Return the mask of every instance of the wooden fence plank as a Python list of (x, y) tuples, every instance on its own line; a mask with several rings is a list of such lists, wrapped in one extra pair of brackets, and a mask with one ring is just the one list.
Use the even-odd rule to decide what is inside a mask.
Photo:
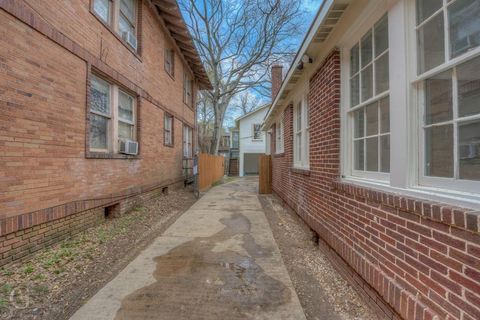
[(271, 156), (269, 155), (261, 155), (259, 159), (259, 193), (262, 194), (268, 194), (272, 193), (272, 171)]
[(198, 163), (198, 170), (199, 176), (198, 178), (199, 190), (203, 191), (209, 188), (216, 182), (220, 180), (225, 175), (225, 170), (224, 157), (220, 156), (215, 156), (207, 154), (199, 154)]

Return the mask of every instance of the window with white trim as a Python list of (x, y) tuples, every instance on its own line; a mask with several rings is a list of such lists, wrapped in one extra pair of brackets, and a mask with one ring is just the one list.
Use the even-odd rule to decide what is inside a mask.
[[(372, 26), (350, 50), (350, 103), (349, 118), (353, 126), (351, 139), (353, 148), (352, 152), (351, 171), (353, 175), (383, 179), (387, 179), (390, 171), (390, 118), (389, 95), (389, 54), (388, 31), (388, 16), (384, 15), (381, 19)], [(384, 173), (379, 175), (370, 173)]]
[(138, 0), (93, 0), (92, 10), (104, 23), (108, 25), (131, 47), (137, 51), (137, 12)]
[(293, 145), (294, 153), (294, 167), (302, 169), (309, 169), (309, 108), (306, 94), (301, 100), (297, 102), (294, 106), (294, 119), (293, 123), (294, 137)]
[(418, 91), (420, 119), (420, 147), (419, 183), (422, 185), (469, 192), (480, 189), (480, 18), (480, 0), (430, 1), (416, 0), (417, 70), (420, 80), (416, 82)]
[(275, 127), (275, 152), (276, 154), (280, 154), (284, 152), (284, 134), (283, 115), (276, 124)]
[(253, 137), (252, 135), (252, 140), (263, 140), (263, 131), (261, 130), (262, 124), (253, 124), (252, 127)]
[(165, 112), (164, 117), (164, 144), (167, 146), (173, 146), (174, 142), (173, 134), (174, 118), (173, 116)]
[(89, 108), (90, 112), (89, 131), (89, 143), (90, 151), (97, 152), (118, 152), (118, 140), (125, 139), (135, 141), (136, 137), (136, 102), (134, 97), (115, 85), (97, 76), (92, 75), (90, 81), (90, 104)]
[(183, 129), (183, 156), (188, 159), (192, 158), (193, 154), (193, 147), (192, 143), (193, 139), (193, 132), (192, 128), (184, 124)]

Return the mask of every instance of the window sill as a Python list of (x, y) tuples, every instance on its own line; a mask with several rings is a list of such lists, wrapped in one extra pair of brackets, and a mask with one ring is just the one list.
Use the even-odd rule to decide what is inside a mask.
[(125, 47), (141, 62), (142, 62), (142, 58), (140, 54), (138, 49), (140, 41), (140, 36), (137, 40), (137, 50), (136, 50), (129, 45), (126, 41), (122, 39), (118, 33), (108, 24), (101, 18), (91, 9), (90, 12), (114, 37), (116, 37), (119, 42)]
[(184, 103), (183, 101), (184, 105), (188, 107), (189, 109), (194, 110), (194, 109), (193, 105), (190, 105), (184, 101)]
[(170, 77), (172, 81), (176, 81), (175, 80), (174, 74), (170, 74), (166, 69), (164, 69), (166, 74)]
[(108, 152), (94, 152), (90, 151), (85, 154), (85, 158), (90, 159), (132, 159), (136, 160), (141, 159), (139, 155), (134, 155), (120, 154)]
[(303, 168), (295, 167), (291, 167), (290, 170), (292, 173), (299, 174), (306, 176), (310, 176), (311, 174), (311, 172), (309, 168)]
[(475, 194), (444, 189), (421, 186), (414, 186), (407, 188), (395, 187), (390, 185), (388, 181), (381, 181), (351, 177), (342, 177), (339, 183), (352, 184), (361, 187), (378, 190), (377, 191), (394, 193), (403, 197), (411, 197), (426, 200), (424, 201), (438, 202), (463, 208), (470, 208), (474, 210), (480, 210), (480, 194)]
[(172, 143), (173, 144), (168, 144), (164, 143), (164, 145), (165, 147), (174, 148), (174, 144)]
[(285, 156), (285, 152), (280, 152), (282, 153), (277, 153), (273, 154), (273, 157), (276, 158), (280, 158)]

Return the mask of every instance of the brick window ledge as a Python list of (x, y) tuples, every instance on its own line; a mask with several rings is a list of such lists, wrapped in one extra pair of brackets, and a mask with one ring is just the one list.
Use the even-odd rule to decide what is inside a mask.
[(281, 152), (283, 153), (274, 153), (273, 156), (275, 158), (280, 158), (285, 156), (285, 152)]
[(381, 191), (347, 182), (338, 180), (333, 182), (333, 189), (341, 193), (351, 195), (357, 198), (364, 199), (369, 205), (377, 207), (387, 207), (396, 212), (412, 213), (421, 217), (446, 224), (458, 228), (470, 231), (478, 234), (480, 230), (480, 216), (479, 212), (471, 209), (457, 207), (452, 205), (420, 199), (404, 195)]
[(311, 175), (311, 171), (308, 169), (304, 169), (292, 167), (291, 166), (290, 170), (292, 173), (299, 174), (306, 176), (310, 176)]

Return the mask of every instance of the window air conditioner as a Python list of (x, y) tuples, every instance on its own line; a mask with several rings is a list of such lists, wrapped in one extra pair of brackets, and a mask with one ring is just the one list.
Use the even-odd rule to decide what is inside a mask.
[(124, 139), (120, 139), (119, 142), (119, 152), (124, 154), (133, 155), (137, 155), (138, 153), (138, 142), (130, 140)]

